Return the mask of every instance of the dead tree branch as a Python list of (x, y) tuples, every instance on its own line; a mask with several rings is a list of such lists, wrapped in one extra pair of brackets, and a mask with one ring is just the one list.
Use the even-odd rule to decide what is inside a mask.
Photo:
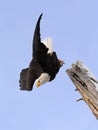
[(77, 90), (79, 91), (81, 95), (83, 100), (84, 100), (91, 110), (97, 119), (98, 119), (98, 80), (96, 80), (95, 76), (91, 73), (89, 69), (80, 61), (78, 61), (74, 64), (72, 64), (72, 68), (66, 70), (67, 73), (72, 81), (76, 87), (76, 91)]

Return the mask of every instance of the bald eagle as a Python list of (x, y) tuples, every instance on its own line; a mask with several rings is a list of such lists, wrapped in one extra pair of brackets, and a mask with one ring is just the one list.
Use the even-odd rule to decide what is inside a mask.
[(39, 17), (35, 28), (33, 40), (33, 44), (32, 51), (33, 49), (32, 57), (33, 57), (30, 63), (28, 68), (22, 70), (20, 74), (20, 81), (19, 79), (20, 89), (22, 90), (26, 90), (31, 91), (33, 88), (33, 86), (36, 79), (36, 87), (38, 87), (43, 84), (47, 82), (49, 82), (53, 80), (58, 72), (60, 68), (64, 63), (62, 60), (59, 60), (56, 54), (57, 53), (53, 51), (52, 44), (52, 40), (49, 36), (49, 38), (45, 38), (42, 42), (41, 40), (40, 33), (40, 22), (42, 15), (42, 13)]

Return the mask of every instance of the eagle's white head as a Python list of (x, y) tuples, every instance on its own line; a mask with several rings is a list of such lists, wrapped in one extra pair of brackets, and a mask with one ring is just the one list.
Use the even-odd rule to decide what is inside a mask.
[(38, 79), (36, 81), (36, 87), (38, 87), (42, 85), (47, 82), (49, 82), (50, 78), (50, 75), (46, 73), (42, 73)]

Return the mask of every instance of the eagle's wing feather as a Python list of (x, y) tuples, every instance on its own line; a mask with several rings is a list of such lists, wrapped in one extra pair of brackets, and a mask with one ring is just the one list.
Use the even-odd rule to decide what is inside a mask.
[(20, 80), (19, 81), (20, 85), (20, 89), (22, 90), (26, 90), (31, 91), (33, 87), (33, 85), (36, 79), (40, 76), (43, 71), (39, 65), (35, 60), (32, 60), (29, 66), (29, 68), (23, 69), (20, 74)]
[(23, 69), (20, 74), (20, 81), (19, 79), (20, 86), (21, 91), (22, 90), (26, 90), (27, 89), (26, 85), (27, 77), (27, 72), (29, 68), (25, 68), (27, 69)]
[[(37, 62), (42, 63), (43, 63), (47, 56), (47, 53), (48, 49), (42, 42), (41, 44), (40, 31), (40, 22), (42, 15), (42, 13), (39, 17), (35, 28), (33, 40), (33, 57)], [(44, 60), (43, 61), (43, 59), (44, 59)]]

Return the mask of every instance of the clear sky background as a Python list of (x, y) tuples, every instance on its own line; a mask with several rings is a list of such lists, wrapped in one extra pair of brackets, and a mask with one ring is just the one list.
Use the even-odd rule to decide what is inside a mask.
[[(66, 69), (70, 68), (72, 63), (79, 59), (86, 65), (90, 68), (90, 69), (95, 75), (98, 80), (98, 0), (36, 0), (2, 0), (0, 3), (0, 76), (1, 74), (0, 83), (0, 130), (98, 130), (98, 122), (84, 101), (78, 102), (77, 104), (76, 100), (81, 97), (79, 93), (74, 91), (75, 87), (71, 81), (66, 73)], [(53, 39), (53, 46), (59, 58), (65, 61), (65, 65), (61, 68), (54, 81), (51, 82), (44, 85), (39, 88), (34, 87), (33, 91), (29, 92), (25, 91), (20, 91), (18, 82), (21, 69), (28, 67), (32, 54), (32, 42), (33, 34), (37, 20), (39, 16), (43, 11), (43, 16), (41, 22), (41, 35), (42, 39), (47, 36), (51, 36)]]

